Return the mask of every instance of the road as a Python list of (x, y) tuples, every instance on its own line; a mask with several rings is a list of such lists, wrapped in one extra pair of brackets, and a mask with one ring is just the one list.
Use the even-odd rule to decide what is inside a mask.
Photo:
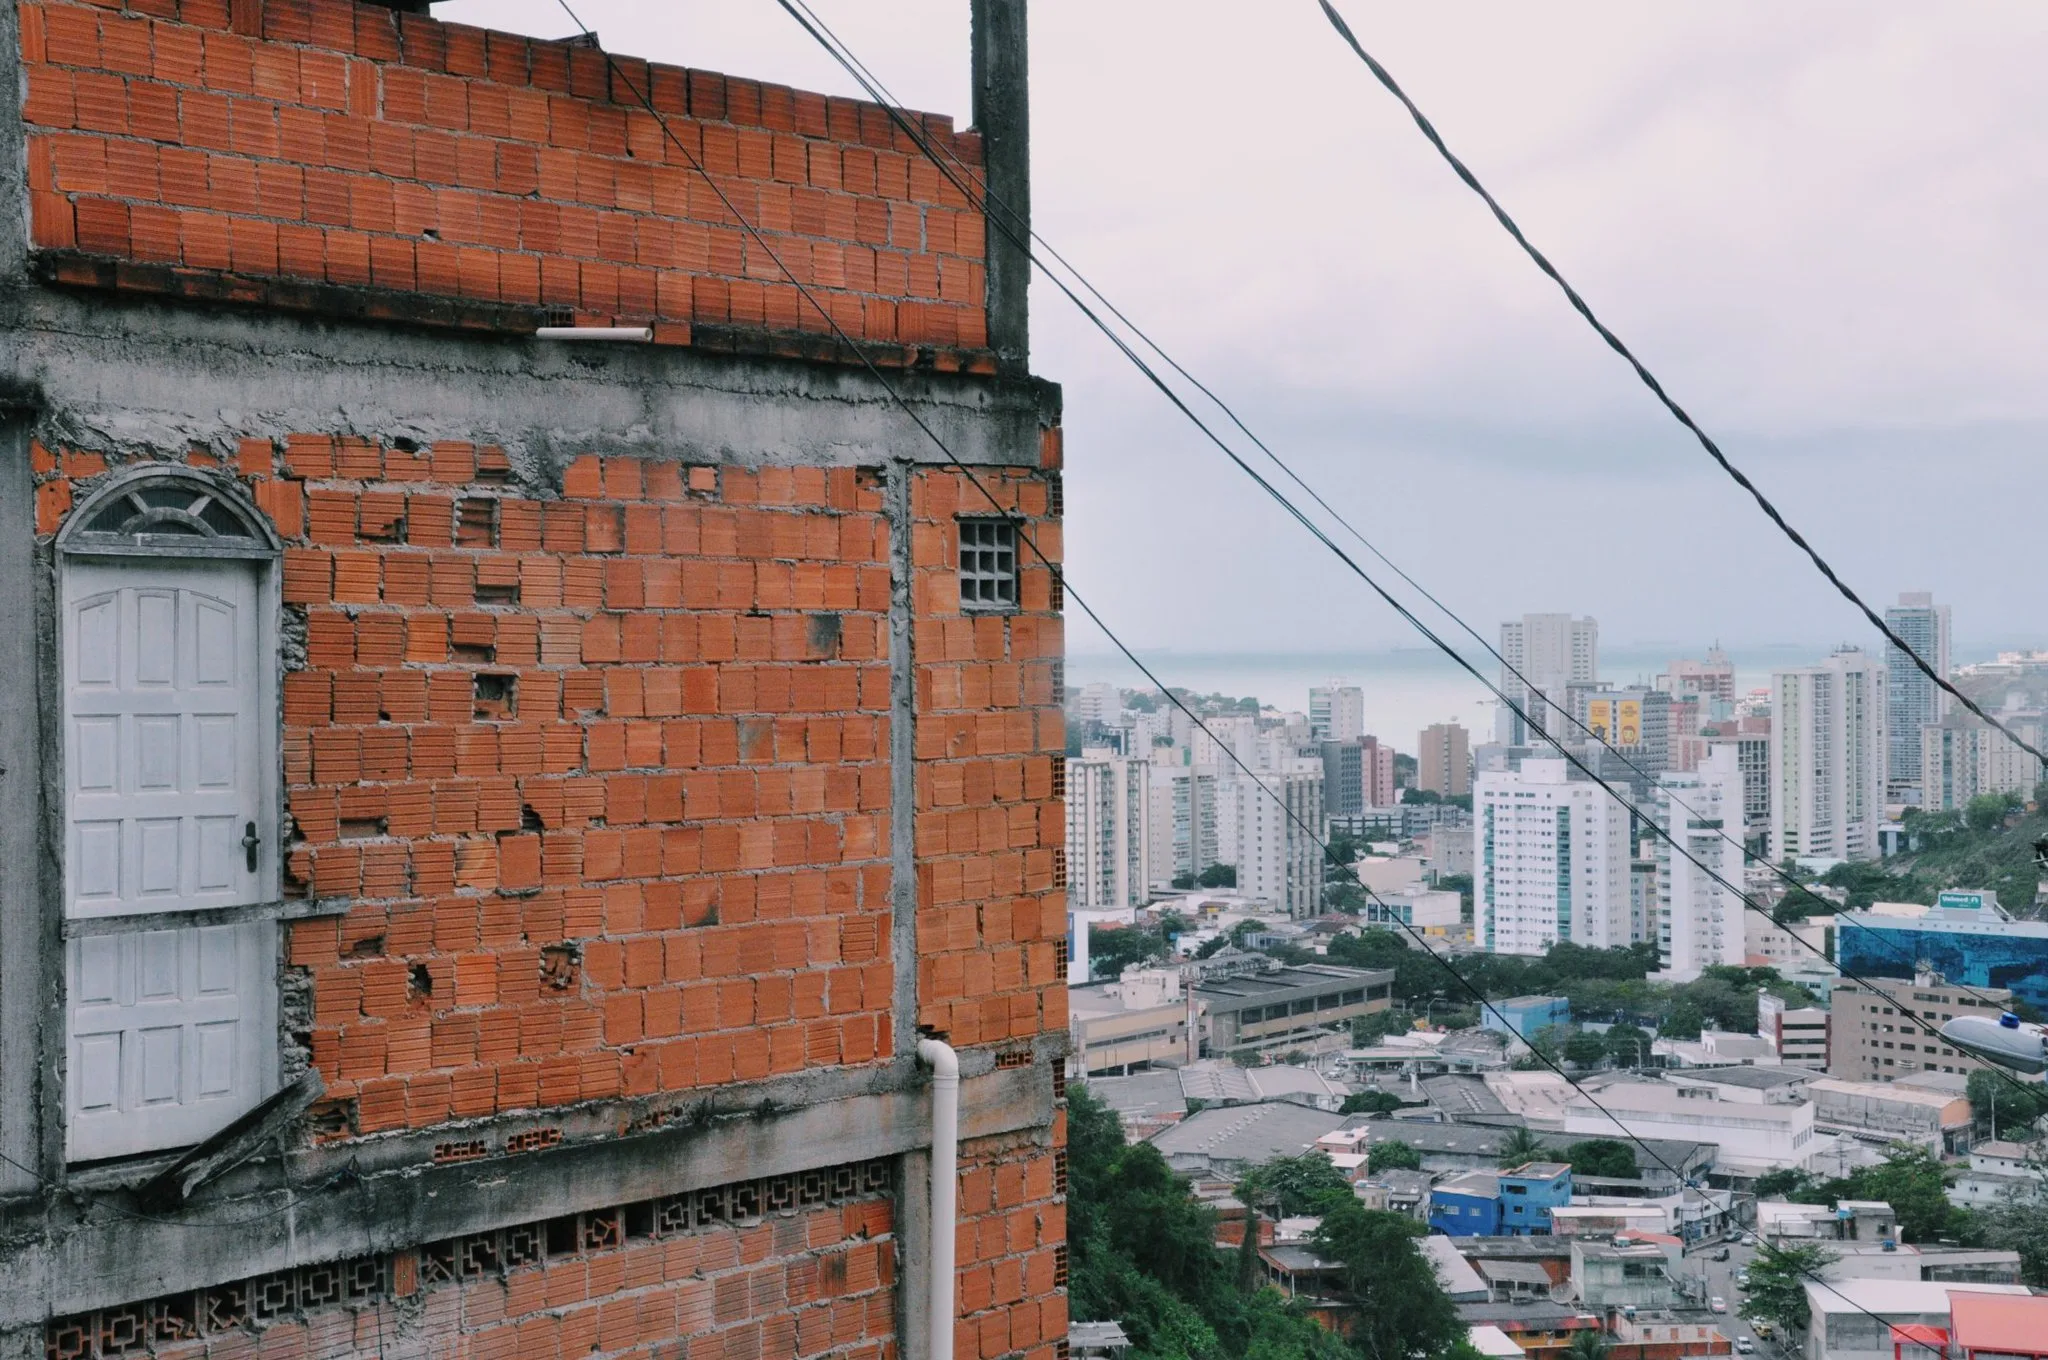
[(1706, 1314), (1731, 1341), (1744, 1336), (1755, 1336), (1751, 1324), (1737, 1315), (1744, 1296), (1734, 1283), (1735, 1274), (1746, 1267), (1755, 1254), (1755, 1247), (1748, 1243), (1727, 1244), (1729, 1259), (1725, 1262), (1712, 1259), (1720, 1249), (1719, 1245), (1705, 1247), (1687, 1254), (1682, 1267), (1684, 1272), (1695, 1277), (1705, 1275), (1707, 1298), (1720, 1297), (1726, 1302), (1728, 1310), (1725, 1314)]

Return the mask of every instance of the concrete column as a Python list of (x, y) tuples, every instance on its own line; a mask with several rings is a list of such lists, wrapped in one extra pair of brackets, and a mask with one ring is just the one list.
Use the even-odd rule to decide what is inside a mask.
[(972, 0), (973, 121), (983, 140), (990, 223), (987, 235), (987, 302), (989, 340), (1002, 376), (1023, 378), (1029, 374), (1028, 289), (1032, 267), (1029, 259), (1030, 195), (1027, 0)]

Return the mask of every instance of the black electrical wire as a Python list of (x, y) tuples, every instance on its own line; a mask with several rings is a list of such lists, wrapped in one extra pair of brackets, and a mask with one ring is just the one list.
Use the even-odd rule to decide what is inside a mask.
[[(1065, 584), (1064, 574), (1060, 567), (1039, 549), (1020, 516), (1003, 506), (969, 466), (960, 460), (949, 447), (907, 401), (874, 363), (863, 348), (854, 342), (839, 325), (828, 309), (822, 306), (804, 282), (792, 271), (768, 242), (758, 228), (741, 213), (684, 142), (676, 136), (666, 118), (654, 105), (647, 92), (640, 90), (625, 71), (606, 53), (607, 66), (614, 79), (619, 81), (634, 95), (661, 127), (665, 136), (681, 153), (707, 184), (739, 225), (754, 239), (810, 305), (818, 311), (843, 344), (847, 346), (888, 395), (932, 441), (949, 463), (965, 477), (988, 501), (998, 514), (1010, 523), (1020, 542), (1029, 548), (1050, 571), (1066, 592), (1117, 647), (1158, 689), (1213, 740), (1213, 735), (1171, 689), (1167, 688), (1121, 640), (1105, 626), (1101, 619), (1079, 594)], [(1667, 1162), (1639, 1136), (1629, 1132), (1626, 1126), (1594, 1098), (1592, 1094), (1555, 1063), (1539, 1053), (1538, 1058), (1584, 1098), (1619, 1130), (1632, 1139), (1660, 1165), (1683, 1184), (1687, 1183), (1681, 1172)], [(1287, 806), (1286, 801), (1262, 782), (1257, 782), (1256, 775), (1229, 746), (1219, 743), (1235, 764), (1248, 775), (1252, 775), (1259, 788), (1275, 799), (1282, 810), (1322, 852), (1325, 863), (1330, 859), (1328, 847), (1314, 828), (1309, 827), (1293, 809)], [(1430, 956), (1448, 971), (1461, 988), (1473, 996), (1483, 1006), (1505, 1021), (1493, 1003), (1485, 997), (1484, 993), (1462, 975), (1445, 958), (1428, 950), (1422, 936), (1403, 921), (1402, 926)], [(1288, 510), (1327, 543), (1328, 539), (1294, 507), (1275, 491), (1224, 445), (1226, 452)], [(1407, 611), (1389, 596), (1353, 563), (1354, 570), (1406, 617), (1441, 647), (1447, 647)], [(583, 28), (582, 23), (566, 0), (557, 0), (561, 7), (574, 23)], [(1382, 907), (1387, 906), (1375, 893), (1360, 882), (1359, 886), (1367, 893), (1369, 899), (1379, 901)], [(1832, 1292), (1839, 1294), (1831, 1284), (1808, 1272), (1810, 1276)], [(1171, 399), (1186, 412), (1186, 407), (1162, 384)], [(1347, 561), (1341, 550), (1330, 544), (1331, 548)], [(1873, 1317), (1878, 1316), (1866, 1308), (1861, 1310)], [(1398, 916), (1389, 910), (1389, 917), (1398, 921)], [(1470, 670), (1470, 666), (1459, 656), (1458, 660)], [(1142, 361), (1133, 354), (1132, 359), (1142, 365)], [(1188, 410), (1188, 418), (1199, 420)], [(1357, 881), (1355, 867), (1352, 871), (1353, 880)], [(1713, 873), (1701, 865), (1703, 871)], [(1125, 345), (1126, 354), (1131, 353)], [(1457, 656), (1453, 650), (1450, 655)]]
[[(938, 146), (900, 107), (900, 103), (804, 0), (776, 0), (779, 5), (852, 76), (972, 206), (977, 201), (999, 230), (1014, 243), (1193, 423), (1247, 473), (1251, 470), (1167, 388), (1161, 379), (1030, 249), (1034, 241), (1073, 275), (1076, 281), (1150, 350), (1219, 409), (1282, 472), (1374, 556), (1490, 654), (1530, 694), (1555, 711), (1646, 782), (1656, 777), (1574, 714), (1539, 691), (1485, 637), (1382, 552), (1253, 432), (1226, 402), (1181, 365), (1033, 229), (1024, 240), (1015, 226), (1019, 215), (948, 148)], [(1819, 898), (1778, 864), (1752, 854), (1723, 828), (1714, 833), (1744, 856), (1744, 861), (1759, 863), (1797, 896)], [(1642, 822), (1656, 828), (1656, 817), (1580, 764), (1580, 768)], [(1721, 886), (1736, 893), (1743, 906), (1782, 928), (1787, 922), (1715, 874)], [(1875, 937), (1896, 955), (1913, 965), (1917, 958), (1870, 926), (1851, 920), (1849, 927)], [(1985, 1006), (2003, 1007), (1962, 982), (1950, 984)], [(1454, 650), (1424, 630), (1426, 636), (1469, 671), (1473, 670)], [(1800, 946), (1832, 965), (1822, 949), (1795, 935)], [(1562, 743), (1545, 728), (1535, 728), (1544, 739), (1566, 755)], [(1683, 811), (1695, 811), (1673, 791), (1665, 795)], [(1504, 692), (1473, 673), (1501, 702), (1507, 702)], [(1697, 867), (1711, 873), (1697, 858), (1687, 855)]]
[(1668, 413), (1690, 432), (1712, 459), (1751, 498), (1777, 528), (1794, 544), (1842, 597), (1852, 604), (1892, 647), (1905, 655), (1929, 680), (2048, 769), (2048, 756), (2015, 734), (1954, 685), (1893, 630), (1883, 617), (1863, 600), (1743, 471), (1736, 467), (1710, 435), (1668, 393), (1661, 383), (1610, 327), (1606, 326), (1463, 162), (1449, 148), (1434, 126), (1382, 64), (1366, 51), (1330, 0), (1317, 0), (1332, 26), (1383, 86), (1401, 103), (1425, 137), (1466, 186), (1481, 198), (1496, 219), (1539, 269), (1562, 291), (1571, 306), (1630, 368)]

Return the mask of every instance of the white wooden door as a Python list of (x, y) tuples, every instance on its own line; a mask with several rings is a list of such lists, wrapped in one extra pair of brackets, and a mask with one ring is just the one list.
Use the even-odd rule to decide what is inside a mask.
[[(273, 717), (264, 710), (256, 568), (244, 562), (138, 560), (131, 565), (71, 564), (65, 572), (63, 640), (67, 801), (66, 910), (74, 921), (248, 905), (269, 898), (275, 817), (263, 813), (263, 775)], [(250, 923), (77, 934), (68, 944), (67, 1156), (82, 1161), (187, 1145), (217, 1131), (268, 1093), (274, 1070), (275, 925)]]

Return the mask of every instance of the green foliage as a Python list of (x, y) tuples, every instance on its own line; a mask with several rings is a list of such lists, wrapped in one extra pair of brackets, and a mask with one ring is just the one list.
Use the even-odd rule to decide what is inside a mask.
[(2023, 806), (2023, 800), (2017, 792), (1988, 793), (1972, 797), (1963, 808), (1963, 823), (1972, 831), (1986, 833), (2003, 830), (2008, 814)]
[(1178, 890), (1188, 890), (1197, 887), (1196, 875), (1192, 873), (1180, 873), (1173, 876), (1171, 880), (1171, 888)]
[(1340, 1113), (1346, 1115), (1357, 1113), (1376, 1114), (1385, 1114), (1401, 1108), (1403, 1103), (1397, 1095), (1382, 1091), (1364, 1091), (1347, 1096), (1340, 1108)]
[(1466, 1336), (1456, 1308), (1437, 1281), (1432, 1265), (1414, 1243), (1425, 1229), (1407, 1216), (1365, 1209), (1354, 1199), (1327, 1212), (1312, 1245), (1320, 1257), (1342, 1264), (1338, 1287), (1357, 1305), (1352, 1348), (1370, 1357), (1443, 1356)]
[(1351, 1023), (1353, 1042), (1357, 1047), (1367, 1047), (1376, 1044), (1388, 1035), (1410, 1029), (1415, 1018), (1405, 1011), (1388, 1009), (1354, 1017)]
[(1780, 1168), (1765, 1173), (1755, 1181), (1755, 1194), (1759, 1200), (1781, 1200), (1790, 1199), (1808, 1183), (1810, 1178), (1806, 1173), (1796, 1168)]
[(1498, 1163), (1501, 1168), (1511, 1168), (1530, 1161), (1542, 1159), (1547, 1150), (1539, 1136), (1525, 1126), (1516, 1126), (1509, 1131), (1499, 1150)]
[(1649, 1064), (1650, 1058), (1651, 1037), (1648, 1032), (1633, 1024), (1621, 1023), (1610, 1026), (1603, 1037), (1609, 1061), (1617, 1067), (1636, 1067)]
[(1999, 1071), (1981, 1069), (1968, 1076), (1967, 1092), (1973, 1115), (1987, 1127), (1991, 1126), (1994, 1109), (1996, 1117), (1995, 1136), (2025, 1139), (2032, 1137), (2036, 1121), (2044, 1114), (2048, 1114), (2048, 1088), (2038, 1083), (2023, 1083)]
[(1595, 1329), (1581, 1329), (1573, 1334), (1572, 1339), (1565, 1352), (1564, 1360), (1608, 1360), (1613, 1344), (1602, 1330)]
[(2048, 1286), (2048, 1204), (2016, 1199), (2006, 1203), (1973, 1212), (1957, 1225), (1959, 1239), (1969, 1245), (2018, 1252), (2023, 1282), (2038, 1289)]
[(1595, 1066), (1604, 1061), (1607, 1055), (1607, 1044), (1600, 1034), (1580, 1030), (1572, 1033), (1563, 1044), (1563, 1056), (1568, 1062), (1582, 1066)]
[(1135, 927), (1091, 925), (1089, 929), (1090, 968), (1094, 977), (1116, 978), (1125, 967), (1165, 956), (1166, 943), (1155, 933)]
[(1235, 865), (1215, 864), (1203, 869), (1197, 877), (1199, 887), (1211, 889), (1237, 887), (1237, 871)]
[(1195, 959), (1207, 959), (1235, 943), (1233, 936), (1220, 934), (1207, 941), (1197, 948), (1194, 955)]
[(1919, 1145), (1893, 1144), (1883, 1163), (1855, 1170), (1847, 1177), (1816, 1181), (1808, 1179), (1796, 1187), (1789, 1197), (1803, 1203), (1828, 1204), (1846, 1200), (1877, 1200), (1889, 1204), (1897, 1215), (1899, 1229), (1905, 1240), (1917, 1243), (1948, 1235), (1965, 1221), (1947, 1199), (1947, 1171), (1939, 1160)]
[(1442, 795), (1432, 790), (1425, 790), (1413, 787), (1407, 787), (1402, 790), (1400, 800), (1403, 805), (1428, 805), (1439, 804), (1444, 801)]
[(1371, 1144), (1368, 1154), (1368, 1171), (1375, 1174), (1390, 1170), (1422, 1170), (1421, 1154), (1407, 1143), (1397, 1139)]
[(1238, 1185), (1238, 1198), (1259, 1208), (1277, 1207), (1280, 1217), (1320, 1214), (1346, 1203), (1355, 1203), (1355, 1196), (1348, 1182), (1326, 1155), (1314, 1150), (1297, 1155), (1273, 1158), (1251, 1169)]
[(1789, 1338), (1804, 1332), (1811, 1317), (1805, 1288), (1807, 1281), (1836, 1259), (1832, 1253), (1817, 1245), (1778, 1247), (1762, 1246), (1748, 1267), (1749, 1283), (1738, 1313), (1746, 1319), (1770, 1322)]
[(1939, 891), (1954, 888), (1995, 890), (2002, 904), (2023, 909), (2034, 901), (2040, 877), (2032, 852), (2032, 843), (2048, 833), (2048, 805), (2036, 798), (2036, 810), (2012, 818), (2022, 808), (2017, 795), (1988, 795), (1957, 811), (1908, 810), (1902, 821), (1915, 850), (1881, 865), (1856, 863), (1838, 865), (1819, 881), (1847, 889), (1850, 907), (1862, 907), (1874, 900), (1932, 903)]
[(1590, 1139), (1574, 1143), (1567, 1148), (1564, 1157), (1576, 1174), (1623, 1179), (1633, 1178), (1641, 1174), (1632, 1145), (1611, 1139)]

